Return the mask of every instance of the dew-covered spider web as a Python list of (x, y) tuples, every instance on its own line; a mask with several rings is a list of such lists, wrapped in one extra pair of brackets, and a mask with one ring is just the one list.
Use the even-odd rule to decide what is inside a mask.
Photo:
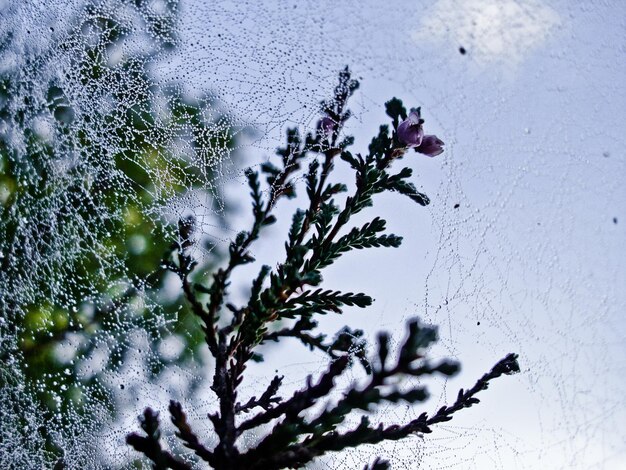
[[(347, 291), (368, 293), (377, 300), (372, 307), (322, 319), (321, 329), (332, 335), (345, 324), (362, 328), (370, 341), (384, 328), (400, 342), (408, 317), (439, 325), (440, 341), (432, 356), (457, 358), (464, 367), (458, 377), (429, 381), (430, 400), (417, 408), (399, 405), (378, 408), (372, 421), (396, 424), (439, 409), (510, 351), (520, 353), (521, 374), (501, 379), (482, 394), (480, 403), (424, 436), (326, 455), (308, 466), (313, 469), (360, 469), (380, 455), (397, 468), (462, 469), (617, 469), (626, 467), (625, 407), (626, 293), (626, 188), (624, 59), (625, 5), (617, 0), (582, 5), (564, 0), (438, 0), (434, 2), (312, 1), (3, 1), (0, 10), (0, 463), (6, 468), (150, 468), (124, 441), (145, 405), (161, 411), (165, 443), (193, 463), (193, 455), (176, 440), (166, 417), (169, 398), (181, 400), (197, 433), (213, 443), (207, 415), (218, 403), (209, 386), (211, 360), (175, 277), (162, 268), (161, 258), (177, 235), (179, 219), (195, 218), (194, 253), (201, 261), (198, 277), (224, 259), (228, 240), (249, 224), (250, 207), (243, 169), (273, 158), (288, 128), (313, 129), (319, 117), (319, 102), (331, 95), (339, 71), (348, 65), (362, 85), (349, 104), (353, 114), (344, 131), (356, 137), (355, 151), (363, 152), (385, 117), (383, 103), (396, 95), (409, 107), (420, 105), (429, 130), (444, 139), (447, 151), (433, 159), (410, 153), (415, 183), (433, 202), (425, 209), (391, 195), (379, 198), (374, 208), (405, 241), (400, 248), (355, 252), (325, 274), (325, 283)], [(327, 358), (289, 341), (264, 348), (265, 362), (250, 368), (241, 393), (250, 397), (278, 371), (285, 375), (283, 397), (326, 368)], [(283, 257), (283, 240), (297, 199), (278, 209), (278, 222), (254, 250), (259, 263), (274, 265)], [(256, 270), (244, 270), (232, 280), (243, 291)], [(350, 175), (340, 167), (335, 178)]]

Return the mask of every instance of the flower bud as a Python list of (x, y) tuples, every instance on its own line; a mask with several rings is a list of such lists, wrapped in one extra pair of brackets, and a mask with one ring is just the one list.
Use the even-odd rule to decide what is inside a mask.
[(318, 128), (318, 134), (323, 138), (327, 138), (331, 136), (335, 129), (336, 125), (335, 121), (327, 116), (321, 119), (318, 123), (317, 130)]
[(420, 145), (415, 150), (430, 157), (434, 157), (444, 152), (443, 148), (444, 142), (442, 141), (434, 135), (428, 135), (424, 136)]
[(424, 135), (422, 127), (423, 120), (420, 118), (419, 111), (412, 111), (406, 120), (402, 121), (398, 126), (397, 133), (398, 140), (403, 144), (410, 148), (419, 146), (422, 142)]

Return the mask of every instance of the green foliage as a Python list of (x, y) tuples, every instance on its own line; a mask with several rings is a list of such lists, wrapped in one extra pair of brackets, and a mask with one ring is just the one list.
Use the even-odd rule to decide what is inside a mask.
[[(344, 327), (330, 343), (324, 335), (315, 333), (318, 315), (341, 312), (345, 306), (367, 308), (373, 300), (363, 293), (342, 292), (321, 287), (323, 270), (353, 250), (381, 247), (399, 247), (402, 237), (385, 232), (385, 221), (376, 216), (364, 225), (349, 227), (352, 216), (371, 206), (375, 195), (387, 191), (397, 192), (424, 206), (430, 201), (409, 180), (412, 171), (406, 167), (396, 174), (389, 173), (390, 167), (408, 151), (395, 137), (398, 119), (407, 115), (399, 100), (391, 100), (387, 106), (394, 130), (390, 138), (388, 126), (382, 126), (365, 157), (347, 151), (354, 139), (341, 136), (342, 126), (350, 115), (345, 102), (359, 86), (347, 69), (341, 72), (333, 100), (322, 103), (323, 116), (315, 134), (309, 132), (303, 140), (297, 129), (288, 129), (286, 146), (278, 151), (282, 167), (266, 162), (259, 171), (249, 170), (245, 173), (251, 190), (253, 222), (250, 230), (240, 232), (230, 245), (228, 264), (214, 273), (209, 287), (197, 283), (195, 290), (187, 279), (194, 271), (194, 262), (185, 244), (177, 243), (167, 261), (168, 267), (180, 277), (186, 297), (194, 313), (202, 320), (206, 343), (216, 362), (212, 388), (219, 402), (219, 410), (208, 415), (214, 427), (216, 446), (210, 450), (190, 428), (179, 402), (171, 401), (170, 412), (178, 436), (196, 455), (216, 470), (235, 469), (267, 470), (300, 467), (324, 454), (362, 445), (402, 439), (414, 433), (429, 433), (433, 425), (450, 420), (453, 414), (478, 402), (474, 395), (486, 388), (490, 380), (519, 370), (516, 354), (509, 354), (467, 391), (461, 390), (455, 403), (441, 408), (432, 416), (424, 413), (409, 423), (373, 426), (365, 414), (356, 428), (346, 429), (346, 418), (356, 413), (366, 413), (382, 403), (421, 403), (429, 397), (424, 385), (403, 388), (401, 379), (407, 377), (425, 378), (435, 374), (452, 376), (460, 369), (458, 363), (447, 360), (432, 362), (427, 357), (428, 348), (437, 340), (437, 329), (413, 320), (408, 323), (407, 335), (395, 355), (390, 352), (390, 337), (385, 333), (379, 334), (377, 355), (370, 360), (362, 331)], [(238, 389), (249, 361), (260, 360), (257, 350), (261, 344), (286, 337), (298, 338), (307, 348), (323, 350), (331, 361), (316, 382), (309, 376), (304, 387), (287, 399), (277, 396), (283, 377), (276, 375), (259, 399), (253, 397), (244, 404), (238, 401)], [(304, 180), (308, 205), (295, 211), (285, 244), (286, 258), (274, 269), (264, 265), (253, 281), (249, 301), (240, 307), (227, 302), (230, 275), (236, 267), (254, 262), (248, 249), (259, 238), (264, 227), (275, 220), (270, 212), (282, 197), (296, 197), (299, 171), (306, 164)], [(156, 433), (150, 427), (145, 437), (132, 433), (127, 438), (128, 443), (151, 460), (156, 468), (191, 468), (187, 462), (161, 449)], [(335, 380), (356, 363), (356, 358), (367, 374), (365, 384), (352, 384), (337, 401), (333, 399)], [(341, 201), (334, 198), (348, 190), (344, 184), (328, 182), (338, 156), (354, 170), (355, 180), (354, 191)], [(269, 424), (271, 429), (261, 440), (245, 451), (238, 444), (242, 433)], [(310, 408), (321, 401), (327, 404), (323, 410), (312, 415)], [(377, 459), (369, 468), (388, 469), (388, 463)], [(197, 292), (210, 294), (206, 305), (198, 300)], [(268, 186), (266, 192), (261, 190), (260, 175), (265, 175)], [(250, 417), (241, 416), (257, 407), (263, 410)], [(148, 408), (141, 424), (154, 414)]]
[[(147, 14), (142, 2), (129, 2), (123, 16), (105, 2), (88, 3), (59, 45), (59, 51), (70, 51), (71, 66), (63, 80), (51, 75), (41, 98), (33, 87), (39, 64), (26, 64), (27, 70), (4, 68), (0, 77), (0, 120), (14, 133), (0, 132), (0, 282), (3, 286), (0, 308), (18, 342), (12, 349), (3, 344), (1, 359), (20, 358), (29, 389), (35, 391), (46, 417), (67, 415), (69, 409), (87, 414), (94, 404), (85, 402), (84, 390), (90, 390), (90, 399), (110, 403), (110, 391), (102, 386), (101, 375), (123, 363), (131, 345), (128, 333), (156, 324), (158, 315), (169, 321), (177, 319), (171, 328), (150, 329), (152, 343), (174, 333), (186, 343), (182, 355), (173, 361), (185, 363), (194, 359), (204, 337), (192, 312), (182, 296), (159, 301), (158, 309), (149, 303), (163, 290), (167, 271), (161, 264), (175, 238), (181, 236), (181, 246), (187, 247), (195, 225), (191, 220), (179, 227), (158, 217), (153, 209), (188, 192), (204, 190), (216, 171), (205, 154), (208, 149), (233, 149), (233, 132), (219, 116), (206, 117), (207, 98), (184, 97), (174, 86), (158, 86), (149, 71), (150, 62), (175, 46), (176, 2), (164, 2), (164, 12)], [(107, 365), (87, 377), (78, 373), (83, 363), (104, 341), (111, 347)], [(119, 62), (109, 61), (111, 52), (123, 47), (125, 41), (143, 27), (150, 36), (149, 46), (127, 52)], [(166, 361), (154, 347), (151, 373), (157, 377)], [(110, 108), (85, 107), (85, 99), (107, 98)], [(38, 118), (50, 123), (50, 140), (34, 126)], [(72, 338), (72, 358), (60, 358), (58, 350)], [(188, 153), (176, 148), (178, 140), (187, 142)], [(211, 264), (198, 268), (197, 277)], [(22, 134), (22, 144), (15, 136)]]

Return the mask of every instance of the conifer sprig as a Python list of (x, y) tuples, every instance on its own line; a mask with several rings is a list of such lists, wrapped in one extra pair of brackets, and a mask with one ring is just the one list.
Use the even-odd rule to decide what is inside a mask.
[[(409, 118), (400, 100), (394, 99), (385, 105), (392, 125), (381, 125), (365, 156), (347, 151), (354, 141), (343, 133), (343, 125), (351, 115), (345, 104), (358, 87), (347, 68), (341, 72), (333, 99), (322, 103), (323, 116), (315, 132), (302, 137), (297, 129), (288, 129), (286, 146), (277, 150), (282, 166), (269, 162), (245, 172), (252, 201), (253, 222), (249, 230), (240, 232), (230, 244), (228, 264), (214, 273), (210, 285), (190, 283), (189, 278), (197, 263), (190, 254), (193, 219), (180, 221), (180, 238), (163, 264), (180, 277), (184, 294), (202, 324), (207, 344), (215, 360), (212, 388), (219, 401), (219, 409), (209, 415), (219, 444), (210, 450), (192, 430), (179, 403), (171, 401), (169, 409), (178, 439), (215, 470), (297, 468), (326, 453), (389, 440), (399, 440), (415, 433), (429, 433), (433, 425), (450, 420), (456, 412), (479, 402), (475, 395), (486, 388), (492, 379), (519, 371), (516, 354), (509, 354), (467, 391), (461, 390), (452, 406), (445, 406), (429, 417), (425, 412), (409, 423), (373, 426), (365, 414), (356, 428), (346, 429), (345, 421), (355, 412), (370, 412), (379, 404), (405, 402), (413, 404), (425, 401), (429, 395), (423, 385), (406, 388), (398, 384), (403, 377), (452, 376), (460, 366), (449, 359), (434, 364), (426, 358), (427, 348), (438, 339), (436, 328), (409, 321), (407, 336), (396, 354), (391, 353), (389, 335), (380, 333), (376, 358), (368, 358), (363, 332), (345, 327), (329, 342), (324, 334), (316, 333), (318, 315), (341, 312), (344, 307), (366, 308), (374, 301), (367, 294), (340, 291), (321, 287), (323, 270), (353, 250), (383, 247), (399, 247), (403, 238), (386, 232), (386, 221), (378, 216), (360, 226), (350, 227), (352, 216), (372, 206), (375, 195), (387, 191), (397, 192), (424, 206), (430, 202), (427, 196), (419, 192), (411, 181), (412, 171), (408, 167), (392, 174), (389, 169), (412, 148), (431, 157), (441, 152), (443, 143), (431, 135), (429, 148), (422, 144), (420, 109), (412, 110)], [(331, 362), (316, 381), (309, 375), (303, 388), (284, 399), (278, 395), (283, 377), (276, 374), (259, 397), (254, 396), (242, 403), (237, 394), (249, 361), (263, 360), (257, 349), (263, 343), (280, 341), (284, 337), (296, 338), (309, 349), (326, 352)], [(300, 171), (306, 162), (304, 181), (308, 205), (295, 211), (285, 244), (285, 259), (274, 268), (263, 266), (251, 284), (250, 298), (240, 307), (228, 302), (231, 273), (238, 267), (255, 261), (249, 248), (260, 237), (264, 228), (277, 220), (272, 211), (282, 197), (295, 198)], [(141, 422), (147, 436), (129, 435), (126, 441), (153, 461), (154, 468), (190, 468), (186, 463), (160, 447), (158, 415), (147, 407)], [(330, 399), (337, 380), (357, 359), (369, 377), (363, 385), (352, 384), (332, 406)], [(355, 174), (354, 191), (345, 197), (348, 187), (340, 182), (329, 182), (337, 157), (348, 164)], [(242, 434), (268, 424), (272, 430), (255, 445), (245, 450), (239, 444)], [(388, 462), (378, 459), (365, 469), (389, 469)], [(312, 407), (321, 401), (328, 405), (312, 416)], [(278, 330), (277, 321), (288, 323)], [(262, 176), (268, 187), (263, 190)]]

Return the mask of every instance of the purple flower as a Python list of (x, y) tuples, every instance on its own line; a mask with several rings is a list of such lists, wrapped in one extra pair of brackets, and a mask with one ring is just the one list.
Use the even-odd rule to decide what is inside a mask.
[(417, 148), (416, 146), (416, 151), (426, 155), (430, 157), (434, 157), (444, 152), (443, 148), (444, 142), (434, 135), (425, 135), (422, 140), (421, 144)]
[(335, 129), (336, 123), (330, 117), (326, 116), (321, 119), (318, 123), (318, 133), (324, 138), (331, 136)]
[(407, 119), (398, 124), (397, 133), (398, 140), (410, 148), (420, 146), (424, 135), (422, 127), (423, 120), (420, 117), (419, 111), (411, 111)]
[(397, 132), (397, 137), (400, 143), (404, 144), (409, 148), (415, 148), (416, 151), (431, 157), (441, 154), (444, 150), (443, 148), (444, 142), (434, 135), (425, 135), (422, 128), (423, 120), (420, 115), (419, 108), (410, 113), (407, 119), (403, 121), (398, 125)]

